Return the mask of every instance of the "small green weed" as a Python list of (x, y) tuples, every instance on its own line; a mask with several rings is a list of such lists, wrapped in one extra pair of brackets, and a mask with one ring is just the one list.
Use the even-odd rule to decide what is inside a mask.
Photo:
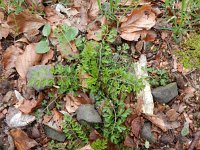
[(49, 36), (51, 32), (51, 28), (50, 24), (46, 24), (43, 28), (42, 33), (44, 37), (43, 40), (42, 40), (37, 44), (36, 49), (36, 53), (42, 54), (48, 52), (50, 50), (48, 36)]
[(74, 120), (70, 115), (65, 114), (64, 117), (63, 127), (63, 131), (66, 135), (67, 139), (69, 143), (67, 145), (68, 149), (76, 149), (81, 146), (83, 146), (87, 144), (89, 140), (88, 140), (87, 136), (83, 130), (81, 125)]
[[(172, 24), (172, 28), (168, 29), (173, 31), (175, 40), (177, 40), (177, 38), (176, 37), (181, 35), (185, 31), (191, 30), (192, 28), (191, 24), (199, 21), (200, 19), (196, 11), (198, 10), (200, 5), (200, 1), (198, 0), (192, 1), (194, 0), (182, 0), (181, 2), (181, 6), (180, 11), (174, 8), (175, 3), (177, 3), (177, 1), (173, 0), (166, 0), (165, 3), (165, 7), (170, 9), (174, 15), (169, 18), (168, 22), (171, 22)], [(179, 15), (176, 15), (177, 14)]]
[(169, 81), (169, 77), (167, 72), (166, 70), (161, 68), (162, 69), (148, 68), (147, 69), (147, 70), (149, 74), (149, 82), (152, 87), (162, 86), (166, 85)]
[(17, 14), (23, 11), (24, 9), (22, 5), (24, 4), (25, 0), (10, 0), (5, 2), (4, 0), (0, 0), (0, 8), (1, 8), (6, 12), (9, 14), (12, 13), (16, 13)]
[(92, 143), (91, 146), (93, 150), (106, 150), (107, 146), (107, 141), (106, 140), (102, 140), (98, 139)]
[(66, 148), (66, 144), (64, 143), (57, 143), (53, 140), (51, 140), (48, 144), (48, 150), (65, 150)]
[(69, 25), (64, 24), (56, 28), (54, 34), (55, 34), (57, 39), (59, 43), (60, 51), (61, 49), (61, 54), (63, 54), (63, 56), (69, 60), (72, 60), (76, 58), (77, 56), (76, 54), (72, 53), (70, 49), (74, 49), (73, 48), (70, 42), (74, 40), (75, 40), (76, 36), (77, 36), (79, 31), (78, 30), (77, 28), (68, 26)]
[[(125, 106), (125, 105), (123, 101), (115, 101), (117, 102), (106, 101), (104, 106), (103, 109), (104, 126), (103, 131), (104, 136), (108, 139), (113, 143), (115, 144), (119, 144), (124, 138), (125, 134), (127, 130), (127, 129), (123, 124), (126, 118), (130, 113), (130, 111), (128, 108), (126, 111)], [(121, 134), (124, 133), (123, 135)]]
[(191, 36), (191, 37), (185, 41), (182, 45), (182, 50), (177, 51), (177, 54), (179, 58), (179, 60), (183, 65), (184, 67), (189, 69), (196, 68), (200, 68), (200, 35), (196, 34), (192, 35)]
[(78, 71), (76, 70), (76, 66), (74, 65), (70, 66), (66, 65), (67, 66), (60, 65), (56, 65), (52, 71), (56, 78), (55, 84), (59, 86), (59, 90), (58, 88), (59, 93), (73, 93), (77, 91), (78, 90), (79, 82), (78, 75)]

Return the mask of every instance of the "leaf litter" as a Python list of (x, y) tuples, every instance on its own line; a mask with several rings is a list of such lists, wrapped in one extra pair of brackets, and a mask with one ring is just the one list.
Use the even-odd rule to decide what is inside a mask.
[[(173, 24), (167, 18), (171, 8), (166, 9), (162, 7), (167, 2), (158, 0), (157, 3), (145, 0), (138, 3), (133, 3), (133, 1), (121, 1), (117, 4), (113, 4), (113, 9), (109, 8), (112, 4), (105, 0), (100, 2), (95, 0), (81, 1), (75, 0), (68, 4), (51, 1), (36, 1), (28, 0), (22, 5), (17, 6), (9, 5), (7, 1), (3, 1), (11, 12), (7, 13), (5, 8), (0, 10), (0, 57), (1, 61), (0, 70), (0, 81), (7, 80), (7, 87), (3, 90), (5, 86), (1, 81), (0, 105), (0, 111), (1, 129), (10, 128), (8, 135), (11, 149), (13, 139), (15, 148), (21, 150), (35, 148), (48, 149), (51, 139), (46, 136), (47, 133), (38, 132), (44, 136), (36, 138), (28, 131), (29, 128), (33, 129), (36, 125), (45, 125), (60, 133), (64, 132), (63, 120), (66, 120), (66, 116), (76, 121), (76, 110), (81, 106), (95, 104), (96, 111), (101, 115), (102, 119), (106, 122), (105, 113), (110, 113), (109, 115), (115, 121), (114, 125), (121, 123), (118, 114), (124, 115), (113, 101), (109, 106), (112, 111), (106, 110), (105, 98), (101, 104), (96, 98), (91, 91), (94, 84), (94, 74), (89, 73), (79, 70), (77, 77), (80, 82), (79, 88), (75, 93), (71, 92), (67, 93), (59, 93), (60, 86), (56, 85), (57, 79), (53, 81), (52, 88), (37, 92), (27, 86), (27, 80), (26, 76), (27, 72), (30, 67), (42, 64), (54, 66), (58, 64), (73, 66), (73, 64), (79, 63), (78, 67), (82, 67), (81, 56), (84, 49), (80, 48), (82, 45), (76, 41), (80, 37), (82, 43), (90, 41), (107, 42), (111, 45), (113, 58), (112, 59), (116, 62), (128, 61), (121, 55), (126, 54), (131, 56), (133, 61), (136, 65), (134, 66), (137, 77), (143, 80), (144, 89), (136, 93), (129, 93), (124, 97), (125, 109), (129, 108), (131, 112), (125, 119), (123, 124), (130, 129), (126, 136), (122, 131), (119, 136), (124, 137), (121, 143), (115, 144), (115, 137), (111, 137), (111, 140), (107, 139), (107, 149), (114, 149), (118, 146), (123, 146), (131, 148), (141, 148), (148, 147), (156, 149), (161, 149), (166, 146), (167, 138), (161, 138), (163, 134), (170, 138), (169, 130), (174, 137), (168, 147), (176, 150), (178, 145), (186, 149), (199, 149), (199, 108), (199, 86), (198, 81), (200, 74), (197, 69), (191, 70), (184, 67), (179, 61), (176, 55), (175, 50), (183, 48), (171, 37), (175, 35), (172, 31), (161, 29), (162, 26), (168, 28), (172, 27)], [(178, 85), (179, 95), (166, 104), (159, 103), (151, 94), (153, 89), (150, 80), (154, 78), (157, 73), (153, 73), (149, 74), (147, 69), (152, 67), (162, 71), (163, 67), (167, 72), (171, 82), (176, 81)], [(79, 149), (94, 149), (95, 142), (106, 139), (106, 134), (100, 134), (99, 129), (89, 125), (90, 129), (85, 127), (80, 129), (89, 135), (90, 141), (79, 147)], [(107, 25), (109, 31), (112, 27), (117, 30), (118, 38), (113, 43), (109, 43), (106, 38), (112, 33), (105, 33), (99, 36), (102, 32), (102, 27)], [(148, 131), (158, 143), (152, 142), (147, 135), (141, 135), (144, 129), (148, 129), (146, 122), (150, 123), (150, 127)], [(101, 62), (104, 56), (99, 56), (97, 63), (98, 67), (101, 68), (102, 63), (106, 63), (105, 59)], [(124, 43), (128, 44), (131, 48), (124, 50), (117, 48)], [(172, 4), (176, 9), (181, 10), (181, 2)], [(185, 41), (189, 31), (188, 30), (184, 37), (179, 36), (180, 40)], [(113, 16), (123, 19), (113, 21)], [(106, 93), (101, 93), (97, 90), (100, 94), (106, 94), (111, 89), (105, 89)], [(125, 128), (117, 125), (119, 131)], [(177, 12), (176, 16), (179, 20), (181, 16)], [(101, 69), (98, 73), (98, 77), (101, 76)], [(69, 76), (65, 76), (67, 80), (71, 80)], [(94, 66), (83, 66), (89, 68)], [(64, 141), (63, 144), (71, 141)], [(75, 75), (72, 80), (76, 80)], [(53, 96), (48, 94), (53, 92)], [(69, 131), (67, 137), (72, 132)], [(59, 75), (54, 72), (55, 76)], [(97, 51), (97, 47), (93, 47)], [(0, 130), (0, 135), (3, 134)], [(90, 61), (95, 64), (91, 59)]]

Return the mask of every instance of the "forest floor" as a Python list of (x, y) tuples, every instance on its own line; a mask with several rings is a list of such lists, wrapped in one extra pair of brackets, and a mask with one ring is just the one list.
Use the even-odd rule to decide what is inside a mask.
[(137, 149), (196, 150), (200, 149), (200, 27), (200, 0), (108, 0), (9, 0), (0, 0), (0, 132), (0, 150), (66, 150), (128, 150)]

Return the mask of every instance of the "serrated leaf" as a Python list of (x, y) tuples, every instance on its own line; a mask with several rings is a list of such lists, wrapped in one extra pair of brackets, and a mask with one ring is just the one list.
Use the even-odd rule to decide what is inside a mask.
[(42, 54), (48, 52), (50, 49), (48, 43), (48, 41), (44, 40), (46, 41), (40, 41), (36, 46), (36, 50), (35, 48), (36, 52), (37, 53)]
[(51, 27), (49, 23), (47, 24), (43, 27), (42, 34), (47, 37), (49, 36), (51, 31)]

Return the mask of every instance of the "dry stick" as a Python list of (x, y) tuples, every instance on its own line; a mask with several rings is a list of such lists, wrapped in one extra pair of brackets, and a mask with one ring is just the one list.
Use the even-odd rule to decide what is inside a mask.
[(199, 130), (194, 134), (194, 138), (189, 146), (189, 149), (187, 150), (194, 150), (195, 146), (200, 139), (200, 130)]

